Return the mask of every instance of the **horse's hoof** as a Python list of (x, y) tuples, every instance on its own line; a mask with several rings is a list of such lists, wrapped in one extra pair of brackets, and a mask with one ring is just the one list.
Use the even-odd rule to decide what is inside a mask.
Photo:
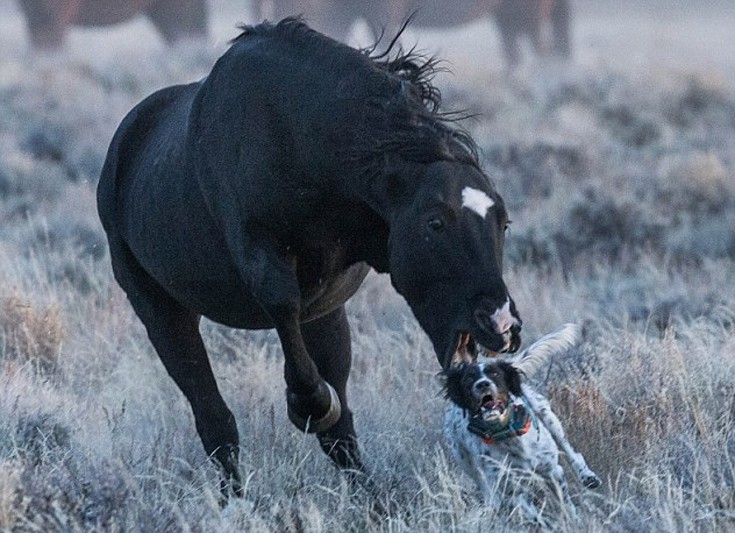
[(318, 419), (314, 419), (311, 416), (305, 417), (299, 414), (292, 408), (292, 403), (298, 402), (298, 397), (287, 392), (287, 396), (288, 416), (290, 421), (301, 431), (309, 433), (319, 433), (325, 431), (337, 423), (341, 415), (341, 403), (335, 389), (329, 383), (324, 382), (329, 392), (330, 398), (330, 405), (328, 410), (325, 415)]
[(240, 481), (238, 476), (238, 478), (232, 478), (228, 481), (224, 479), (220, 482), (220, 490), (219, 505), (221, 509), (226, 508), (230, 501), (230, 497), (240, 498), (244, 497), (244, 489)]

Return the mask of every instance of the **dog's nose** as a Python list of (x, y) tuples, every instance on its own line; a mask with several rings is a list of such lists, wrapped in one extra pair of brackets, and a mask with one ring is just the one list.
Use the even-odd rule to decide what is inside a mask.
[(488, 380), (482, 380), (475, 383), (475, 387), (476, 391), (480, 393), (484, 393), (490, 390), (491, 386), (491, 382)]

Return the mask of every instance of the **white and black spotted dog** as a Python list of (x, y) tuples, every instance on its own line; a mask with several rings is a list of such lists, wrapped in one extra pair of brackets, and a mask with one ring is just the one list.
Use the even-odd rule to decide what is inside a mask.
[[(516, 357), (510, 360), (486, 359), (471, 363), (461, 363), (444, 371), (446, 396), (452, 402), (446, 414), (444, 433), (454, 457), (478, 486), (484, 497), (485, 503), (498, 509), (506, 498), (501, 477), (514, 471), (532, 472), (543, 476), (553, 488), (560, 488), (565, 503), (574, 511), (568, 493), (566, 476), (559, 462), (559, 449), (563, 451), (584, 487), (597, 488), (602, 482), (590, 468), (582, 455), (573, 449), (558, 418), (552, 410), (548, 400), (524, 381), (547, 360), (550, 355), (567, 350), (576, 344), (579, 335), (577, 325), (567, 324), (558, 330), (542, 338)], [(539, 513), (529, 495), (515, 487), (508, 502), (513, 507), (520, 506), (526, 512)]]

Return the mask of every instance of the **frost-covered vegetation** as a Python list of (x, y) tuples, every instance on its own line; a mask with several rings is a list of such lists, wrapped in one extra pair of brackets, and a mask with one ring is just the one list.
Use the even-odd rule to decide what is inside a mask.
[[(280, 348), (272, 332), (235, 332), (207, 322), (202, 327), (223, 394), (236, 415), (242, 438), (241, 466), (246, 480), (246, 497), (219, 509), (216, 473), (204, 455), (188, 406), (165, 372), (111, 274), (104, 237), (95, 213), (94, 188), (111, 135), (126, 111), (155, 88), (202, 77), (236, 31), (235, 2), (214, 2), (213, 46), (167, 50), (143, 20), (108, 30), (76, 30), (63, 53), (39, 56), (29, 53), (20, 17), (10, 3), (0, 9), (0, 531), (365, 531), (407, 531), (535, 529), (517, 516), (497, 516), (483, 508), (471, 482), (450, 462), (440, 437), (443, 409), (432, 348), (386, 277), (373, 276), (348, 306), (353, 328), (354, 364), (349, 389), (366, 458), (391, 513), (372, 517), (370, 499), (331, 467), (312, 437), (303, 437), (286, 420)], [(492, 27), (485, 22), (460, 30), (410, 34), (425, 47), (442, 50), (455, 74), (438, 78), (448, 107), (468, 109), (478, 115), (466, 124), (482, 150), (484, 165), (506, 200), (513, 222), (507, 238), (505, 277), (525, 322), (524, 335), (528, 341), (567, 321), (583, 324), (585, 340), (578, 350), (554, 361), (541, 382), (574, 443), (604, 480), (604, 487), (591, 493), (572, 483), (580, 522), (559, 518), (558, 530), (623, 531), (725, 530), (735, 528), (735, 60), (725, 47), (735, 27), (735, 12), (724, 7), (636, 13), (598, 8), (593, 1), (577, 11), (575, 62), (566, 66), (530, 62), (511, 76), (505, 76)]]

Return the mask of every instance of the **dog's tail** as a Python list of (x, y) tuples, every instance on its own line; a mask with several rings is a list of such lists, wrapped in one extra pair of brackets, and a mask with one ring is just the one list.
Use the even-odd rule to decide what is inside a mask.
[(527, 377), (531, 376), (541, 367), (545, 364), (550, 356), (557, 353), (563, 352), (575, 346), (581, 339), (581, 328), (575, 324), (569, 323), (563, 325), (556, 330), (542, 337), (511, 360), (510, 363), (518, 370)]

